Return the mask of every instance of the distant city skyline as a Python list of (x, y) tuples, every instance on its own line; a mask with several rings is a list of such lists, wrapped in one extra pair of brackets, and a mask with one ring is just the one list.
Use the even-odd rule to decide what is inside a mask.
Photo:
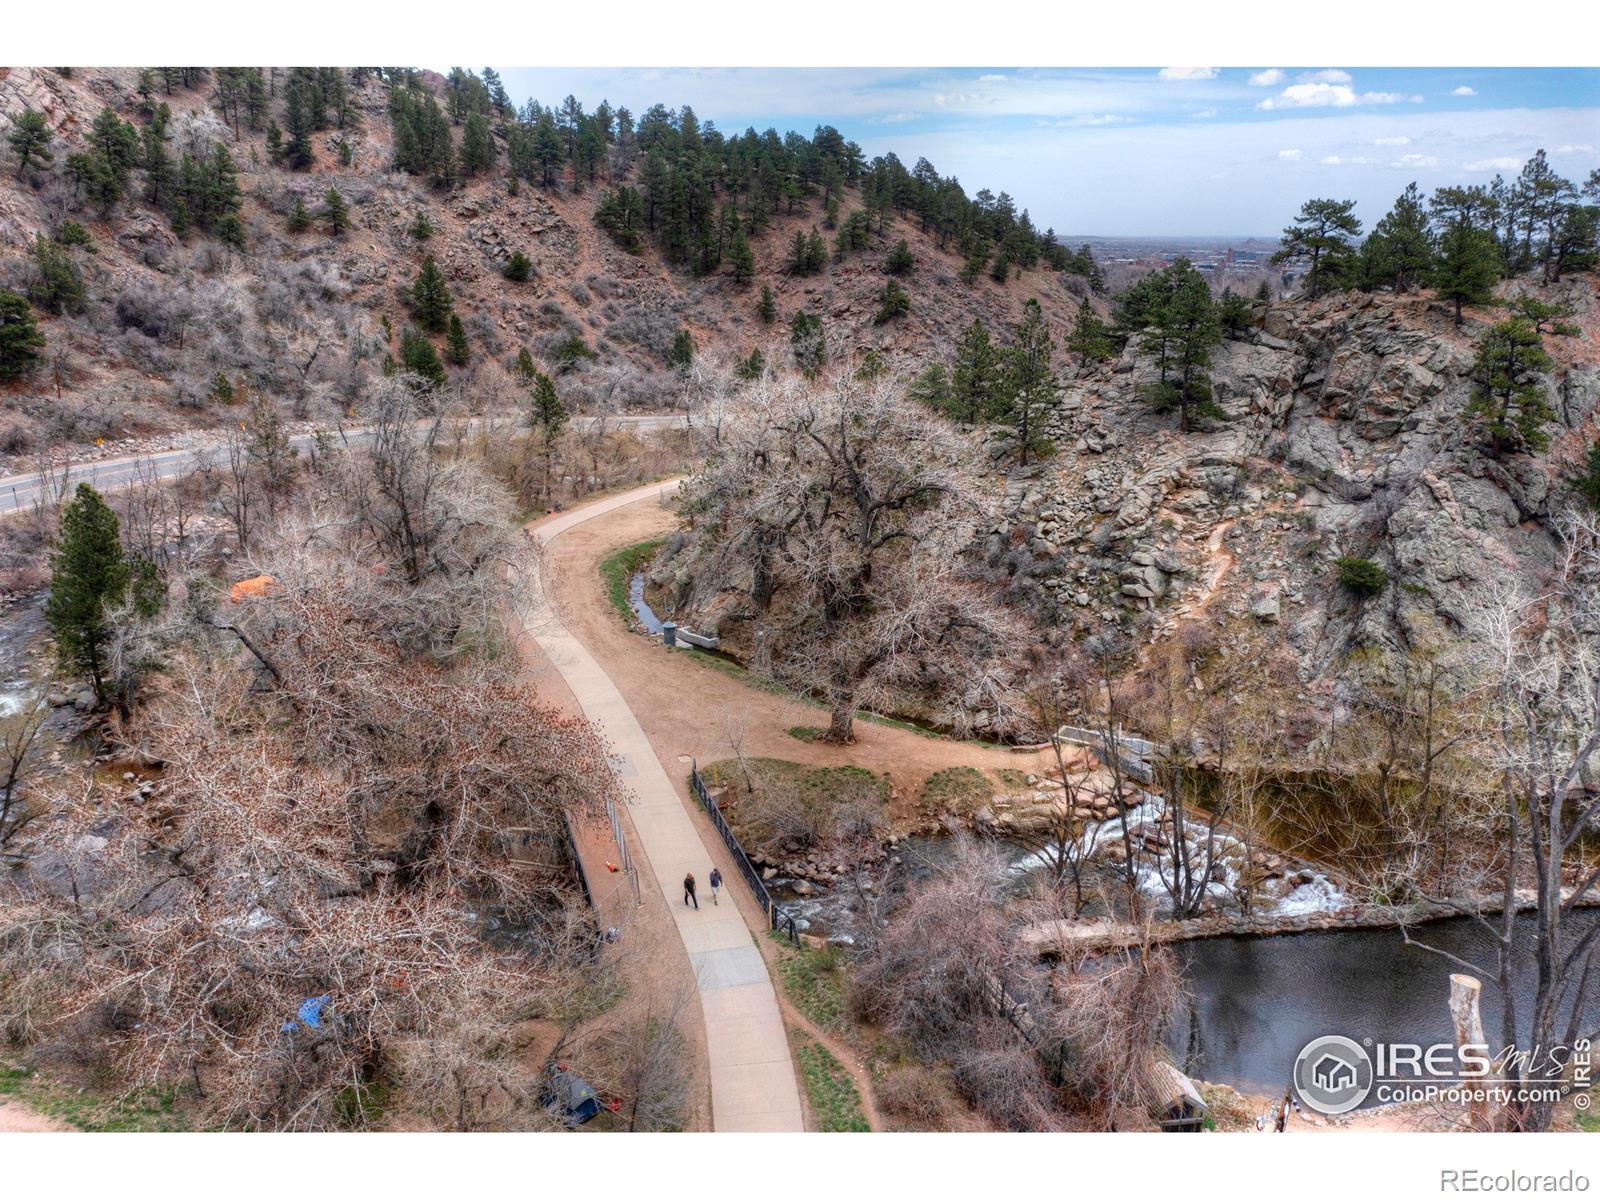
[(967, 191), (1008, 191), (1041, 228), (1053, 227), (1064, 236), (1263, 236), (1275, 234), (1309, 196), (1354, 199), (1368, 229), (1413, 179), (1426, 191), (1447, 183), (1488, 183), (1496, 173), (1512, 176), (1542, 147), (1558, 171), (1580, 183), (1600, 164), (1600, 68), (1267, 68), (1028, 69), (497, 68), (517, 104), (531, 95), (548, 104), (572, 93), (591, 108), (603, 98), (638, 112), (654, 103), (690, 107), (729, 135), (770, 126), (809, 134), (817, 124), (833, 124), (871, 157), (893, 151), (909, 166), (926, 156), (943, 175), (957, 175)]

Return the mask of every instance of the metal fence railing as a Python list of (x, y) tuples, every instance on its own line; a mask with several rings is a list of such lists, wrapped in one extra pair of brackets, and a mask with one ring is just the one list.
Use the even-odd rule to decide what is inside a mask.
[(776, 903), (721, 812), (719, 806), (711, 796), (703, 778), (698, 771), (696, 763), (691, 765), (691, 788), (732, 854), (735, 862), (768, 917), (770, 928), (785, 933), (792, 942), (798, 944), (799, 940), (798, 930), (794, 919)]
[(607, 815), (619, 858), (618, 865), (629, 882), (636, 907), (641, 903), (639, 875), (633, 863), (618, 811), (614, 800), (608, 796), (605, 803)]

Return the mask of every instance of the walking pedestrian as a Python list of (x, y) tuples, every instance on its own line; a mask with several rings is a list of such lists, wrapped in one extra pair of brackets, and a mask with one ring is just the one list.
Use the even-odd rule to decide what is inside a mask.
[(710, 870), (709, 881), (714, 906), (719, 903), (718, 897), (720, 888), (722, 885), (722, 877), (719, 870), (715, 867)]
[(686, 907), (692, 903), (695, 909), (698, 910), (698, 902), (696, 894), (696, 880), (692, 873), (687, 873), (683, 881), (684, 891), (684, 903)]

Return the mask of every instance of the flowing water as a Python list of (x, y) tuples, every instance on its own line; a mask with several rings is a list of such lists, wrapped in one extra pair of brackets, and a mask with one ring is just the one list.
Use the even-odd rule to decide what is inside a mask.
[(643, 572), (635, 572), (631, 578), (629, 590), (629, 604), (641, 623), (650, 634), (659, 635), (662, 631), (663, 623), (645, 599), (645, 577)]

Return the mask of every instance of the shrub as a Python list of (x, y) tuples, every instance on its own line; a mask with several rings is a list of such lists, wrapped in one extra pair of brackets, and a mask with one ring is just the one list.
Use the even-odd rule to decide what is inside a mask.
[(1358, 597), (1365, 598), (1377, 595), (1387, 586), (1389, 579), (1387, 572), (1374, 561), (1354, 556), (1342, 556), (1336, 561), (1338, 583)]
[(76, 246), (84, 247), (91, 254), (96, 252), (95, 243), (86, 228), (76, 221), (68, 219), (61, 227), (56, 236), (56, 240), (60, 245), (69, 247)]
[(885, 272), (892, 276), (902, 276), (910, 273), (915, 270), (916, 260), (905, 240), (901, 240), (895, 246), (885, 262)]
[(518, 250), (513, 252), (509, 260), (502, 269), (503, 276), (509, 281), (516, 283), (524, 283), (529, 279), (532, 266), (531, 261), (524, 252)]

